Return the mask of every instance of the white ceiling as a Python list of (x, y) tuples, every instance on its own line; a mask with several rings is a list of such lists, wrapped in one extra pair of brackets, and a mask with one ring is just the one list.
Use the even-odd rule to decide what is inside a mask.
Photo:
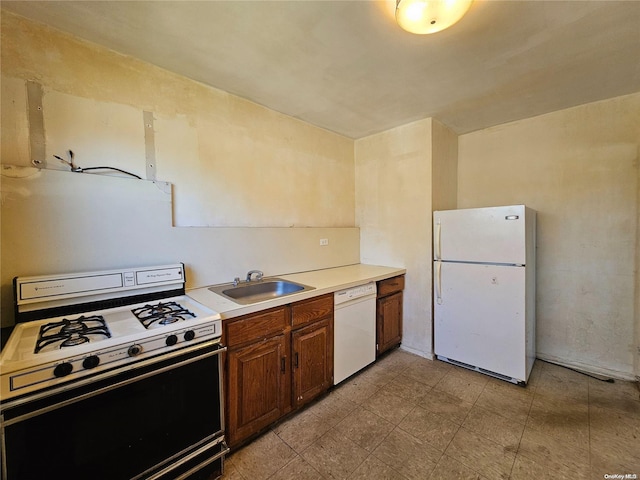
[(459, 134), (580, 104), (640, 91), (640, 1), (530, 1), (476, 0), (465, 17), (452, 28), (432, 35), (412, 35), (400, 29), (393, 20), (394, 1), (264, 1), (2, 1), (3, 8), (234, 94), (354, 139), (427, 117), (435, 117)]

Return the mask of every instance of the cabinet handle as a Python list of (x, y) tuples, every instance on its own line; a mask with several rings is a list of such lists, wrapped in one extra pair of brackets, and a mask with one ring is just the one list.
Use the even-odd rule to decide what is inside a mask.
[(299, 360), (298, 356), (298, 352), (295, 353), (294, 362), (294, 367), (297, 368), (298, 368), (298, 360)]
[(281, 373), (285, 373), (286, 371), (286, 356), (283, 356), (281, 359)]

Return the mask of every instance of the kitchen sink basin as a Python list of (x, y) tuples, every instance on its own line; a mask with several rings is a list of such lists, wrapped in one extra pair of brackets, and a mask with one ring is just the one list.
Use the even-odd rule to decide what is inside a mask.
[(208, 290), (228, 298), (239, 304), (250, 304), (268, 300), (300, 292), (315, 289), (313, 287), (277, 278), (266, 278), (262, 280), (241, 283), (236, 286), (232, 284), (227, 284), (211, 287)]

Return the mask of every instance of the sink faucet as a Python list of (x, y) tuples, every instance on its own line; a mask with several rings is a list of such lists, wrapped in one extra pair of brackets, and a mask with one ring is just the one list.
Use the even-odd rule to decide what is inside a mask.
[(250, 282), (252, 279), (252, 275), (255, 274), (256, 274), (256, 280), (258, 281), (262, 280), (263, 276), (263, 272), (258, 270), (252, 270), (248, 272), (246, 278), (246, 282)]

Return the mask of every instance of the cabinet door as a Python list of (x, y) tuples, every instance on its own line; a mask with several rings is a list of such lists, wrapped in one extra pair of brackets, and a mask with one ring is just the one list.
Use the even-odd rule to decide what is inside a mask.
[(293, 332), (292, 337), (293, 349), (292, 353), (293, 359), (293, 375), (294, 407), (298, 407), (308, 402), (329, 388), (332, 382), (333, 370), (333, 331), (331, 318), (326, 318)]
[(229, 442), (232, 446), (275, 421), (286, 412), (290, 405), (290, 373), (287, 356), (288, 335), (280, 335), (239, 349), (228, 351), (228, 377), (227, 400), (228, 421), (227, 432)]
[(378, 355), (395, 346), (401, 343), (402, 335), (402, 310), (403, 296), (402, 291), (391, 295), (377, 299), (377, 351)]

